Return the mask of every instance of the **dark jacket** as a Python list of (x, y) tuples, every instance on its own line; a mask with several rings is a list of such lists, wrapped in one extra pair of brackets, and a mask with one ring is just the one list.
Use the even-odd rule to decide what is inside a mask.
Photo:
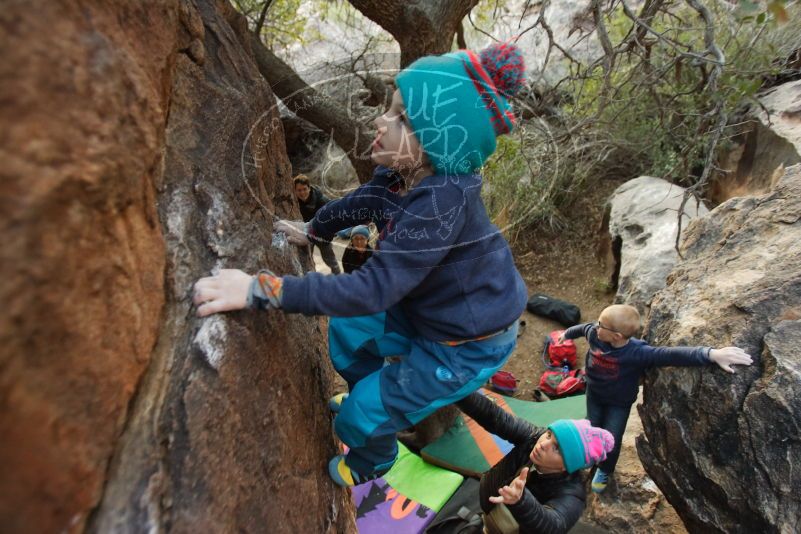
[[(585, 507), (586, 494), (581, 473), (540, 474), (531, 467), (523, 494), (519, 502), (507, 507), (520, 526), (520, 533), (560, 534), (568, 532), (580, 518)], [(498, 490), (512, 481), (524, 466), (533, 467), (529, 456), (536, 442), (547, 429), (536, 427), (524, 420), (508, 413), (479, 393), (475, 392), (456, 404), (460, 409), (488, 431), (512, 443), (514, 447), (505, 457), (482, 476), (480, 486), (481, 509), (487, 514), (495, 505), (489, 501), (489, 496), (498, 496)]]
[(634, 403), (638, 394), (640, 378), (646, 370), (653, 367), (670, 366), (703, 366), (711, 363), (709, 357), (710, 347), (652, 347), (641, 339), (630, 338), (627, 344), (622, 347), (616, 348), (600, 340), (593, 325), (588, 323), (574, 326), (566, 330), (563, 336), (567, 339), (574, 339), (584, 336), (590, 345), (586, 358), (586, 367), (587, 389), (597, 401), (606, 404), (627, 407)]
[(303, 220), (307, 222), (313, 219), (318, 210), (331, 200), (326, 197), (316, 188), (310, 185), (310, 194), (305, 203), (298, 199), (298, 203)]
[(342, 198), (328, 203), (316, 215), (311, 224), (310, 232), (314, 238), (329, 240), (341, 229), (374, 221), (380, 232), (376, 254), (363, 266), (350, 274), (334, 277), (313, 273), (300, 277), (284, 276), (282, 304), (284, 311), (339, 317), (367, 315), (386, 311), (398, 304), (420, 335), (431, 341), (464, 340), (490, 334), (506, 328), (519, 318), (527, 303), (527, 290), (516, 268), (507, 242), (490, 220), (480, 197), (482, 178), (478, 174), (451, 176), (432, 175), (425, 178), (404, 196), (398, 194), (400, 177), (385, 167), (378, 166), (371, 181)]
[(344, 271), (347, 275), (366, 263), (373, 253), (372, 249), (368, 245), (364, 252), (360, 252), (354, 248), (350, 246), (346, 248), (341, 259)]

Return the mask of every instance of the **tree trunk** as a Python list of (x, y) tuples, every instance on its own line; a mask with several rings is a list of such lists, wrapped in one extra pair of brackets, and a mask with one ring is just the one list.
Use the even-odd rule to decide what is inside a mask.
[(270, 268), (280, 273), (302, 273), (295, 246), (271, 246), (271, 214), (298, 217), (275, 97), (254, 64), (246, 26), (226, 1), (35, 0), (7, 3), (0, 12), (1, 31), (0, 94), (0, 229), (5, 240), (0, 252), (0, 344), (0, 523), (2, 532), (116, 532), (333, 532), (354, 532), (354, 509), (348, 493), (335, 486), (325, 471), (326, 461), (336, 453), (326, 401), (334, 374), (325, 355), (324, 322), (317, 318), (245, 311), (197, 319), (191, 301), (192, 283), (215, 267)]
[(398, 41), (401, 51), (401, 69), (420, 57), (431, 54), (441, 54), (449, 51), (456, 33), (462, 20), (473, 7), (478, 4), (478, 0), (421, 0), (417, 2), (397, 2), (393, 0), (349, 0), (352, 5), (368, 18), (377, 23)]

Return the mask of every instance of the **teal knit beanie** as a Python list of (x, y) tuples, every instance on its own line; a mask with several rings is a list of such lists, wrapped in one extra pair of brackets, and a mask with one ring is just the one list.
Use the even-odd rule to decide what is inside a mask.
[(350, 237), (352, 238), (357, 235), (361, 235), (369, 239), (370, 235), (370, 232), (368, 227), (364, 225), (358, 225), (351, 229)]
[(436, 173), (448, 175), (469, 174), (482, 166), (496, 148), (496, 136), (511, 132), (516, 122), (507, 99), (517, 92), (524, 83), (524, 65), (521, 52), (515, 45), (504, 43), (493, 45), (477, 54), (467, 49), (438, 56), (428, 56), (418, 59), (397, 75), (395, 80), (402, 97), (411, 126)]
[(593, 465), (606, 459), (607, 454), (613, 450), (615, 442), (612, 434), (603, 428), (590, 426), (590, 420), (572, 420), (562, 419), (551, 423), (548, 427), (553, 433), (556, 439), (564, 461), (566, 472), (571, 473)]

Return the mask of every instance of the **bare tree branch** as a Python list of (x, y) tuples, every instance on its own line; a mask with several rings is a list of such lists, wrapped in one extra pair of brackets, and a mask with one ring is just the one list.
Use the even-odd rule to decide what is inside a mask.
[(322, 130), (331, 134), (334, 140), (346, 153), (357, 173), (360, 182), (364, 183), (371, 178), (374, 165), (370, 158), (370, 145), (373, 138), (365, 132), (366, 127), (354, 120), (343, 111), (342, 106), (315, 90), (299, 77), (290, 66), (285, 63), (266, 47), (256, 35), (251, 34), (251, 43), (259, 71), (270, 85), (273, 91), (293, 113), (310, 122)]
[(709, 115), (715, 117), (715, 125), (711, 130), (711, 136), (707, 147), (702, 174), (696, 183), (686, 189), (678, 213), (678, 229), (675, 246), (677, 253), (681, 256), (679, 248), (683, 210), (690, 196), (698, 196), (699, 192), (707, 185), (709, 177), (712, 171), (717, 145), (728, 120), (728, 115), (725, 109), (725, 97), (718, 92), (718, 80), (723, 71), (725, 63), (725, 57), (722, 51), (715, 42), (715, 27), (713, 18), (707, 7), (702, 4), (697, 0), (687, 0), (688, 5), (698, 12), (705, 24), (704, 37), (706, 53), (714, 56), (715, 62), (708, 80), (708, 88), (715, 100), (715, 106)]
[(456, 30), (456, 34), (457, 46), (461, 49), (466, 49), (467, 47), (464, 32), (464, 28), (463, 21), (460, 22)]
[(263, 7), (258, 20), (254, 29), (254, 33), (257, 35), (260, 35), (265, 21), (267, 12), (270, 6), (273, 2), (273, 0), (266, 0)]

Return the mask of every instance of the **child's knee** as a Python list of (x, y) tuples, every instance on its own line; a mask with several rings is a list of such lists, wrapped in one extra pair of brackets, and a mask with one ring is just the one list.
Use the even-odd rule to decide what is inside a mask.
[(334, 432), (339, 439), (349, 447), (362, 447), (365, 441), (364, 436), (360, 436), (358, 430), (357, 426), (353, 424), (345, 414), (339, 413), (334, 420)]
[(334, 420), (334, 429), (337, 436), (350, 447), (364, 447), (368, 439), (372, 435), (386, 423), (388, 417), (382, 409), (378, 408), (381, 404), (380, 399), (365, 398), (351, 393), (342, 405), (341, 410)]

